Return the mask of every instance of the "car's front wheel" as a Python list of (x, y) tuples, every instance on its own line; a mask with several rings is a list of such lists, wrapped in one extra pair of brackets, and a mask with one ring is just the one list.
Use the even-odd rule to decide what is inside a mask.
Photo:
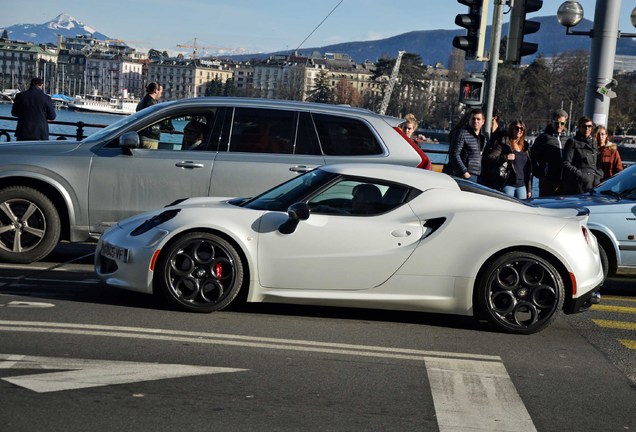
[(483, 272), (478, 285), (478, 301), (479, 309), (493, 325), (506, 332), (520, 334), (532, 334), (544, 329), (552, 323), (563, 306), (564, 298), (564, 283), (559, 273), (551, 263), (537, 255), (525, 252), (509, 252), (494, 260)]
[(155, 275), (158, 279), (158, 290), (172, 305), (183, 310), (195, 312), (212, 312), (225, 308), (235, 299), (243, 283), (244, 277), (244, 267), (240, 256), (234, 246), (219, 236), (204, 232), (192, 232), (177, 238), (163, 249), (155, 270)]
[(37, 261), (43, 258), (53, 250), (59, 241), (61, 230), (61, 223), (59, 215), (52, 201), (40, 192), (32, 188), (23, 186), (12, 186), (0, 190), (0, 260), (15, 263), (29, 263)]

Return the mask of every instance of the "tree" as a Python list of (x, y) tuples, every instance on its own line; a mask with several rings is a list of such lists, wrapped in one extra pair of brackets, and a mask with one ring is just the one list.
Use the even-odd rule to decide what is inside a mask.
[(329, 77), (325, 70), (321, 70), (318, 77), (315, 80), (315, 84), (314, 88), (310, 91), (309, 95), (308, 100), (312, 102), (329, 103), (333, 100), (333, 93), (329, 84)]
[[(413, 113), (420, 119), (424, 114), (423, 105), (423, 101), (429, 96), (429, 92), (424, 83), (426, 74), (428, 68), (423, 64), (420, 55), (409, 53), (404, 53), (402, 57), (397, 80), (394, 86), (386, 113), (398, 117), (402, 117), (408, 113)], [(372, 80), (383, 86), (383, 91), (385, 90), (394, 67), (397, 59), (381, 58), (375, 65), (375, 69), (372, 76)]]
[(0, 35), (0, 39), (4, 40), (8, 40), (9, 38), (8, 33), (6, 29), (4, 29), (1, 36)]
[(223, 95), (228, 97), (232, 96), (236, 96), (238, 94), (238, 90), (237, 89), (233, 78), (231, 78), (226, 80), (223, 86)]
[(224, 96), (224, 87), (223, 83), (218, 76), (211, 81), (207, 83), (205, 92), (205, 96)]
[(345, 78), (341, 78), (336, 85), (333, 94), (334, 99), (334, 103), (339, 104), (344, 104), (354, 106), (360, 106), (361, 100), (361, 96), (358, 90), (355, 89), (350, 81)]

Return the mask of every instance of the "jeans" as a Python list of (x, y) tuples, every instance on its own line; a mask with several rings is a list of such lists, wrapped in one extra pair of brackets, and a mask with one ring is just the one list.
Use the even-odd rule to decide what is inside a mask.
[(508, 195), (519, 199), (526, 199), (527, 197), (527, 190), (526, 186), (521, 186), (519, 187), (507, 185), (503, 187), (503, 192)]

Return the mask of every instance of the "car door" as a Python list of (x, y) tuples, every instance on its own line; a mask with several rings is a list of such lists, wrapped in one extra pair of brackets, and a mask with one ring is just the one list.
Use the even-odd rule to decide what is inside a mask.
[(296, 176), (311, 170), (325, 163), (309, 114), (288, 110), (264, 108), (237, 107), (224, 109), (224, 125), (220, 140), (219, 150), (212, 173), (210, 188), (212, 196), (254, 196)]
[[(260, 283), (263, 287), (314, 290), (356, 290), (369, 289), (379, 285), (391, 277), (415, 250), (423, 233), (423, 228), (418, 218), (408, 205), (403, 205), (405, 199), (394, 200), (377, 209), (364, 210), (351, 214), (357, 204), (348, 202), (353, 200), (352, 192), (360, 181), (342, 181), (321, 194), (327, 198), (318, 203), (316, 197), (308, 202), (313, 209), (309, 219), (300, 222), (292, 234), (281, 234), (277, 227), (288, 218), (281, 212), (268, 212), (262, 217), (258, 244), (258, 270)], [(389, 188), (379, 184), (386, 198)]]
[(183, 131), (185, 127), (193, 118), (212, 123), (214, 118), (207, 114), (195, 115), (191, 113), (187, 115), (172, 115), (170, 119), (170, 130), (162, 131), (158, 149), (123, 149), (106, 146), (96, 149), (90, 170), (88, 187), (89, 193), (88, 199), (90, 231), (100, 233), (117, 221), (141, 212), (162, 207), (178, 199), (196, 196), (207, 196), (209, 192), (210, 179), (217, 149), (207, 150), (209, 135), (205, 137), (205, 143), (196, 150), (181, 150), (181, 142), (185, 137)]

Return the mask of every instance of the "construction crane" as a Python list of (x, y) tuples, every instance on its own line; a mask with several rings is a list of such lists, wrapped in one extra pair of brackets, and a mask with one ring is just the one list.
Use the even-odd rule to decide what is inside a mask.
[(382, 116), (386, 113), (395, 83), (397, 80), (398, 75), (402, 57), (405, 51), (399, 51), (396, 61), (387, 85), (382, 103), (379, 112)]
[(197, 45), (197, 37), (196, 39), (195, 37), (192, 45), (188, 44), (177, 44), (176, 47), (181, 48), (192, 48), (192, 52), (191, 57), (194, 60), (198, 59), (197, 58), (197, 50), (200, 49), (211, 49), (216, 47), (210, 46), (203, 46)]

